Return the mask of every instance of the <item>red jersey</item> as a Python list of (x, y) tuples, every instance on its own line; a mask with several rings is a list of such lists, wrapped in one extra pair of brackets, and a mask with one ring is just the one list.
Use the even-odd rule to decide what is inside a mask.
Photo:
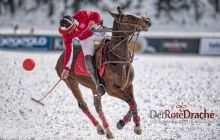
[(80, 10), (72, 16), (73, 20), (78, 22), (78, 24), (76, 30), (70, 34), (64, 34), (63, 37), (65, 46), (65, 50), (64, 63), (64, 69), (69, 71), (71, 67), (73, 56), (73, 52), (72, 41), (75, 37), (76, 38), (80, 40), (83, 40), (88, 38), (92, 36), (93, 34), (94, 33), (90, 31), (90, 27), (95, 24), (100, 25), (100, 24), (102, 20), (101, 14), (98, 12), (93, 12), (85, 10)]

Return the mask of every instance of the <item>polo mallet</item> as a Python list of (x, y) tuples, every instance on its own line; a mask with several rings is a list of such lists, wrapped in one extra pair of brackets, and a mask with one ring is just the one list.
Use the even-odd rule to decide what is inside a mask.
[(44, 105), (41, 101), (49, 95), (52, 91), (59, 83), (62, 79), (59, 79), (59, 80), (52, 88), (47, 94), (40, 99), (39, 100), (32, 98), (30, 99), (33, 101), (39, 104), (40, 105), (44, 106)]

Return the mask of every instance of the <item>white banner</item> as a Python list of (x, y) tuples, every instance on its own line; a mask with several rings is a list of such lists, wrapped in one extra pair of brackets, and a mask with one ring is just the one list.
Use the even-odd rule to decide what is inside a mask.
[(199, 52), (200, 54), (209, 55), (220, 55), (220, 39), (210, 39), (212, 38), (208, 39), (202, 38), (200, 41), (200, 45)]

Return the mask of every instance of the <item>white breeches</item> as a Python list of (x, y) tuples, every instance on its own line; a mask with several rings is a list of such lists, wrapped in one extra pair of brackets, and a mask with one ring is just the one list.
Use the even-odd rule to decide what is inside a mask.
[(83, 49), (84, 56), (89, 55), (93, 55), (94, 51), (94, 41), (100, 41), (104, 38), (110, 38), (108, 39), (112, 38), (110, 36), (112, 35), (108, 34), (104, 34), (106, 35), (104, 36), (99, 33), (96, 33), (94, 34), (90, 37), (84, 40), (81, 40), (80, 42), (82, 46), (82, 51)]

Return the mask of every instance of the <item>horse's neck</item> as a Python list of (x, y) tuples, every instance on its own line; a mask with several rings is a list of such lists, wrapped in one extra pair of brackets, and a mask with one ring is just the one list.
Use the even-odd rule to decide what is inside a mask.
[[(112, 35), (110, 48), (113, 49), (114, 52), (121, 57), (126, 58), (126, 60), (129, 56), (128, 47), (127, 48), (128, 42), (128, 35), (127, 37), (124, 33), (120, 32), (113, 32)], [(120, 31), (123, 30), (118, 27), (116, 22), (114, 22), (113, 25), (113, 31)], [(114, 57), (114, 61), (116, 58), (117, 60), (121, 60), (122, 59), (118, 57), (113, 55), (112, 57)]]

